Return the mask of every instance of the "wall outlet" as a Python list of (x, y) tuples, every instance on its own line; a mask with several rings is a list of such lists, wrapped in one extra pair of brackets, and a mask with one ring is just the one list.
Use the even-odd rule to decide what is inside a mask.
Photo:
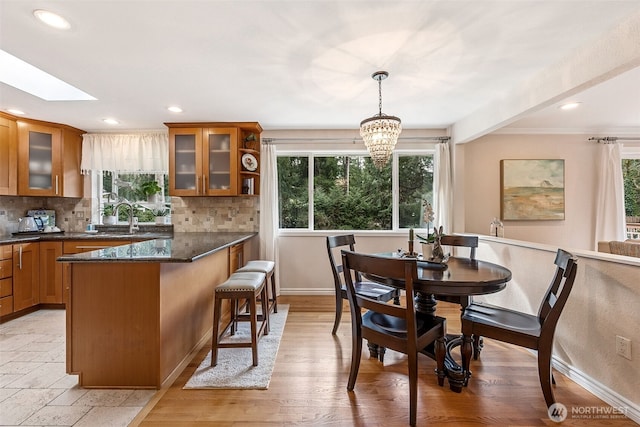
[(631, 340), (627, 338), (620, 336), (616, 336), (616, 350), (617, 354), (630, 360), (632, 359), (631, 354)]

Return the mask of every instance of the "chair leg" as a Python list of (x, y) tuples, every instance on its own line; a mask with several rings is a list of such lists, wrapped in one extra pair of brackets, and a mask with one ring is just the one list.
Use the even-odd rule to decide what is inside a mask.
[(265, 285), (261, 293), (262, 297), (261, 298), (261, 304), (263, 316), (263, 325), (264, 335), (268, 335), (270, 331), (270, 309), (269, 311), (268, 287), (265, 282)]
[(250, 304), (251, 316), (250, 324), (251, 330), (251, 343), (253, 362), (253, 366), (258, 366), (258, 344), (257, 321), (258, 316), (257, 311), (256, 297), (250, 299), (249, 306)]
[[(462, 365), (463, 373), (467, 379), (470, 371), (470, 361), (473, 353), (472, 336), (467, 334), (463, 334), (461, 347)], [(465, 378), (465, 383), (467, 382)]]
[(474, 335), (473, 342), (473, 356), (474, 360), (478, 360), (481, 351), (483, 347), (482, 338), (482, 337), (478, 335)]
[(551, 385), (552, 381), (551, 360), (551, 348), (547, 349), (541, 347), (538, 351), (538, 364), (539, 378), (544, 397), (547, 407), (549, 407), (555, 403), (554, 394)]
[(339, 326), (341, 320), (343, 304), (343, 300), (341, 295), (340, 293), (336, 293), (336, 304), (335, 315), (334, 324), (332, 332), (332, 335), (335, 335)]
[(218, 298), (215, 298), (214, 313), (213, 331), (212, 338), (212, 346), (211, 365), (212, 367), (217, 365), (218, 348), (219, 332), (219, 326), (221, 314), (221, 306), (222, 300)]
[(275, 278), (275, 273), (272, 273), (270, 280), (271, 282), (272, 302), (273, 308), (273, 312), (276, 313), (278, 312), (277, 305), (277, 294)]
[(435, 347), (436, 369), (436, 373), (438, 378), (438, 382), (439, 386), (444, 386), (444, 380), (446, 376), (445, 364), (446, 350), (446, 346), (444, 336), (439, 338), (435, 342)]
[(349, 391), (353, 391), (357, 377), (360, 363), (361, 359), (362, 347), (362, 336), (360, 331), (359, 326), (354, 324), (352, 327), (353, 331), (352, 332), (352, 351), (350, 372), (348, 381), (347, 390)]
[(416, 426), (417, 410), (417, 381), (418, 371), (417, 360), (418, 356), (417, 352), (413, 351), (409, 351), (408, 358), (409, 389), (410, 395), (410, 426)]

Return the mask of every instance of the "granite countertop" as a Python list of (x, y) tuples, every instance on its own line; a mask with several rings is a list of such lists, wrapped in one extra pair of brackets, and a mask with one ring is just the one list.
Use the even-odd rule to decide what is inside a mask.
[(52, 233), (38, 232), (16, 233), (10, 234), (0, 234), (0, 244), (5, 244), (24, 243), (42, 241), (86, 240), (145, 240), (159, 238), (167, 238), (173, 236), (173, 228), (170, 226), (146, 226), (142, 225), (139, 231), (132, 233), (128, 233), (128, 226), (99, 226), (101, 231), (92, 233), (84, 232), (50, 232)]
[[(256, 235), (256, 232), (185, 232), (134, 243), (82, 253), (61, 256), (56, 260), (62, 262), (174, 262), (191, 262), (205, 256), (246, 240)], [(132, 239), (130, 234), (127, 239)]]

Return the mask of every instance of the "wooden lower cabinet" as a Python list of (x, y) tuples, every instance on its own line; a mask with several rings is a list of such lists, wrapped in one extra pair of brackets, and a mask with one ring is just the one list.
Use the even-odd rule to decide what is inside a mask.
[(40, 303), (39, 269), (39, 247), (40, 243), (22, 243), (13, 245), (13, 311), (16, 312), (36, 305)]
[(244, 245), (242, 243), (234, 245), (229, 248), (229, 276), (244, 265), (243, 256), (244, 255), (243, 250)]
[(186, 362), (191, 352), (210, 339), (213, 317), (213, 288), (228, 278), (229, 252), (222, 250), (190, 262), (183, 263), (137, 262), (83, 262), (71, 263), (71, 278), (70, 301), (67, 307), (67, 373), (80, 375), (79, 386), (91, 388), (161, 388), (178, 367)]
[[(131, 243), (131, 240), (71, 240), (63, 242), (62, 253), (65, 254), (69, 254), (82, 253)], [(68, 263), (61, 263), (62, 273), (62, 300), (65, 305), (68, 305), (69, 301), (69, 296), (71, 276), (70, 271), (71, 265)]]
[(40, 242), (40, 277), (39, 281), (40, 291), (40, 303), (45, 304), (58, 304), (63, 303), (63, 264), (57, 262), (57, 258), (62, 255), (63, 242)]
[(13, 297), (12, 260), (13, 253), (12, 252), (12, 245), (2, 245), (0, 248), (0, 318), (13, 312)]

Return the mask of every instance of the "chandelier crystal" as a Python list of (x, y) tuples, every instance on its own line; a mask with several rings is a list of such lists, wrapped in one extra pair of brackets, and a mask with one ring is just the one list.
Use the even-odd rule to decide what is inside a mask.
[(372, 78), (378, 82), (379, 92), (379, 112), (378, 114), (363, 120), (360, 124), (360, 134), (376, 167), (381, 170), (387, 163), (392, 153), (402, 129), (401, 125), (401, 121), (398, 117), (386, 115), (382, 113), (382, 104), (381, 81), (387, 78), (389, 74), (385, 71), (378, 71), (372, 74)]

